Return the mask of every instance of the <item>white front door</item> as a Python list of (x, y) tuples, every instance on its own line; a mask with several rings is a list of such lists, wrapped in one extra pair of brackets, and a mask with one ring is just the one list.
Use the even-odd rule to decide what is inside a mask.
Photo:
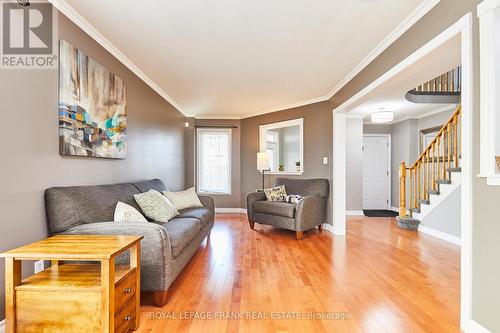
[(388, 136), (376, 136), (364, 135), (363, 140), (363, 169), (362, 173), (363, 181), (363, 209), (390, 209), (390, 144)]

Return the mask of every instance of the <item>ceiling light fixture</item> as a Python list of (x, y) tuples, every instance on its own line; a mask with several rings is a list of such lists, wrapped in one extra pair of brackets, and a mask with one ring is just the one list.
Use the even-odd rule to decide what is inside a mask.
[(394, 117), (394, 115), (392, 111), (379, 111), (371, 114), (371, 122), (374, 123), (385, 123), (393, 121)]

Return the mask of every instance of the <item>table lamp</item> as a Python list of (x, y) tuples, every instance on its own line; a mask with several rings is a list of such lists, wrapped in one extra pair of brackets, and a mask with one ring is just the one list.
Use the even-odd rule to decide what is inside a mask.
[(258, 152), (257, 155), (257, 170), (261, 172), (262, 174), (262, 191), (264, 188), (264, 175), (265, 171), (271, 170), (269, 168), (269, 154), (266, 152)]

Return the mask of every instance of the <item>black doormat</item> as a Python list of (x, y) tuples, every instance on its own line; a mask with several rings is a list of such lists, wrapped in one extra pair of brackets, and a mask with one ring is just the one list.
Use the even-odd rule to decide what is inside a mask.
[(363, 210), (364, 215), (368, 217), (395, 217), (399, 215), (397, 212), (390, 210)]

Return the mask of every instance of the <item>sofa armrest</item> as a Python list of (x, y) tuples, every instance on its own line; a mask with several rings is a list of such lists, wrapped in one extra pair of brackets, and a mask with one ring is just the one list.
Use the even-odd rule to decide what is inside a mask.
[(326, 200), (324, 197), (316, 196), (306, 196), (299, 200), (297, 204), (296, 212), (295, 227), (297, 231), (303, 231), (311, 229), (320, 224), (325, 222)]
[(258, 201), (266, 201), (266, 197), (264, 192), (252, 192), (248, 194), (246, 199), (247, 203), (247, 212), (248, 218), (250, 222), (255, 222), (253, 219), (253, 204)]
[[(144, 237), (141, 241), (141, 253), (140, 257), (141, 273), (141, 290), (155, 291), (168, 290), (167, 267), (173, 260), (171, 247), (168, 235), (165, 229), (160, 225), (150, 222), (99, 222), (80, 225), (67, 230), (61, 234), (96, 235), (135, 235)], [(117, 263), (124, 263), (128, 262), (128, 256), (120, 254), (116, 259)]]
[(198, 195), (199, 198), (201, 203), (202, 203), (203, 207), (208, 209), (212, 212), (214, 212), (215, 208), (215, 206), (214, 201), (212, 197), (207, 195)]
[(168, 235), (165, 229), (160, 225), (150, 222), (99, 222), (95, 223), (83, 224), (64, 231), (62, 234), (95, 235), (135, 235), (144, 237), (141, 241), (141, 260), (150, 261), (164, 262), (172, 259), (171, 247)]
[(199, 199), (205, 209), (206, 208), (210, 211), (211, 215), (211, 220), (213, 224), (215, 217), (215, 207), (214, 200), (211, 196), (205, 195), (198, 195)]

